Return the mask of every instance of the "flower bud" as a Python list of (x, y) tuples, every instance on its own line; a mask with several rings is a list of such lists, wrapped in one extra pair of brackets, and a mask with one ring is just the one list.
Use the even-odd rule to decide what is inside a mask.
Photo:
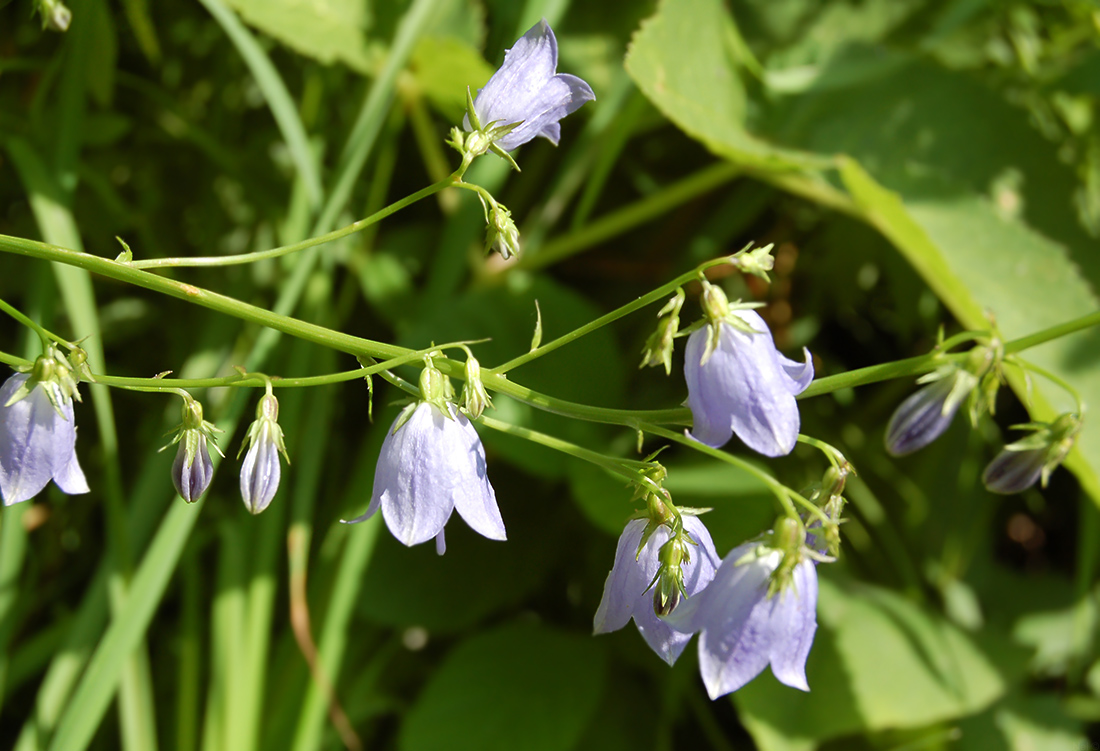
[(213, 465), (205, 438), (196, 430), (187, 431), (179, 445), (172, 469), (173, 484), (181, 498), (189, 503), (197, 501), (209, 486), (213, 475)]
[(240, 489), (243, 502), (252, 514), (258, 514), (267, 508), (277, 491), (281, 479), (280, 452), (290, 463), (286, 453), (283, 432), (278, 423), (278, 401), (272, 393), (266, 393), (257, 406), (257, 417), (250, 427), (241, 451), (249, 447), (241, 467), (240, 480)]
[[(204, 420), (202, 405), (184, 392), (184, 402), (181, 409), (181, 424), (174, 439), (168, 445), (179, 444), (172, 469), (172, 481), (181, 498), (190, 503), (197, 501), (209, 486), (213, 475), (213, 464), (209, 453), (208, 442), (214, 438), (214, 433), (221, 432), (211, 423)], [(215, 450), (219, 450), (215, 441)]]
[(487, 229), (486, 252), (497, 251), (503, 260), (507, 260), (520, 252), (520, 239), (518, 229), (511, 217), (510, 212), (502, 204), (497, 204), (491, 209)]
[(751, 250), (744, 250), (734, 255), (731, 260), (743, 273), (750, 274), (770, 282), (770, 278), (767, 272), (774, 268), (774, 260), (771, 254), (773, 243)]
[(486, 408), (492, 407), (491, 399), (485, 389), (480, 377), (480, 365), (476, 358), (469, 354), (465, 364), (465, 382), (462, 393), (464, 410), (473, 420), (479, 418)]
[(43, 28), (47, 28), (52, 31), (63, 32), (67, 31), (71, 22), (72, 15), (71, 10), (58, 0), (38, 0), (38, 8), (43, 20)]
[(886, 450), (893, 456), (902, 456), (912, 453), (929, 444), (945, 432), (950, 425), (959, 406), (977, 383), (977, 378), (966, 370), (954, 369), (948, 372), (939, 374), (936, 380), (908, 397), (894, 412), (887, 427), (884, 441)]
[(982, 479), (987, 489), (994, 493), (1009, 494), (1020, 492), (1033, 485), (1038, 479), (1045, 488), (1050, 475), (1062, 462), (1071, 450), (1082, 427), (1082, 420), (1078, 414), (1067, 413), (1060, 416), (1052, 423), (1030, 423), (1013, 427), (1033, 431), (1032, 435), (1004, 447), (984, 470)]

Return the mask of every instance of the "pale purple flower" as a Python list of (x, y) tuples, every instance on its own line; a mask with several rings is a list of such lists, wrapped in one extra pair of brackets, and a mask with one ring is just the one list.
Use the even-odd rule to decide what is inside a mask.
[[(495, 141), (502, 150), (511, 151), (539, 135), (557, 145), (560, 137), (560, 120), (595, 98), (590, 86), (578, 77), (568, 74), (556, 74), (558, 55), (556, 37), (544, 18), (523, 35), (506, 54), (502, 65), (479, 92), (473, 104), (477, 118), (484, 129), (519, 123), (513, 130)], [(473, 129), (467, 114), (462, 123), (467, 133)]]
[(408, 547), (436, 538), (437, 553), (445, 552), (444, 527), (455, 509), (471, 528), (489, 539), (506, 540), (506, 534), (493, 489), (487, 477), (485, 454), (478, 434), (466, 416), (456, 411), (451, 403), (446, 405), (451, 414), (447, 416), (432, 402), (420, 402), (402, 424), (400, 415), (385, 437), (376, 466), (372, 496), (367, 512), (349, 523), (365, 521), (380, 509), (391, 534)]
[[(76, 429), (71, 397), (63, 395), (55, 383), (40, 382), (23, 398), (9, 405), (9, 401), (29, 379), (29, 374), (18, 373), (8, 378), (0, 389), (0, 491), (5, 506), (33, 498), (52, 480), (66, 494), (83, 494), (90, 490), (75, 453)], [(56, 408), (46, 391), (47, 387), (55, 389)]]
[(262, 397), (257, 407), (257, 418), (250, 427), (244, 445), (250, 446), (241, 465), (240, 480), (240, 490), (243, 502), (252, 514), (259, 514), (270, 504), (278, 489), (281, 477), (280, 452), (286, 457), (283, 432), (277, 421), (278, 415), (278, 403), (274, 395), (269, 393)]
[(814, 563), (805, 559), (795, 565), (789, 586), (769, 597), (771, 577), (783, 560), (781, 552), (751, 541), (738, 547), (725, 557), (708, 587), (685, 602), (664, 621), (687, 634), (699, 632), (698, 652), (701, 675), (710, 697), (714, 699), (737, 690), (753, 679), (770, 663), (774, 675), (782, 684), (809, 691), (805, 673), (805, 665), (816, 629), (817, 578)]
[[(197, 501), (207, 489), (212, 479), (214, 468), (204, 436), (200, 436), (192, 443), (186, 438), (180, 441), (171, 472), (173, 484), (181, 498), (190, 504)], [(194, 447), (189, 451), (189, 445)]]
[[(653, 651), (670, 665), (674, 664), (692, 636), (677, 632), (655, 615), (651, 585), (659, 569), (659, 552), (670, 536), (669, 528), (662, 525), (650, 536), (640, 554), (638, 550), (647, 522), (644, 518), (629, 521), (619, 539), (614, 565), (605, 582), (602, 599), (594, 618), (594, 634), (606, 633), (620, 629), (632, 618), (642, 636)], [(683, 526), (696, 544), (687, 546), (690, 558), (682, 566), (688, 603), (713, 579), (719, 560), (709, 533), (698, 517), (684, 515)]]
[(805, 350), (805, 363), (788, 360), (777, 351), (771, 334), (763, 319), (752, 310), (742, 309), (731, 312), (748, 325), (757, 333), (745, 332), (724, 321), (717, 323), (720, 329), (717, 345), (704, 364), (703, 360), (710, 327), (701, 328), (690, 335), (686, 349), (685, 374), (688, 390), (688, 402), (693, 418), (692, 438), (712, 447), (722, 447), (735, 432), (747, 446), (766, 456), (781, 456), (792, 452), (799, 432), (800, 419), (795, 396), (807, 388), (815, 375), (809, 350)]
[(960, 405), (979, 383), (979, 379), (973, 374), (963, 369), (955, 369), (948, 372), (938, 372), (925, 377), (933, 379), (925, 386), (905, 399), (893, 413), (887, 427), (884, 440), (886, 450), (893, 456), (902, 456), (912, 453), (929, 444), (945, 432), (950, 425)]
[(1017, 451), (1002, 449), (983, 471), (982, 480), (987, 489), (998, 494), (1013, 494), (1021, 492), (1034, 485), (1041, 477), (1048, 460), (1048, 448), (1043, 447)]

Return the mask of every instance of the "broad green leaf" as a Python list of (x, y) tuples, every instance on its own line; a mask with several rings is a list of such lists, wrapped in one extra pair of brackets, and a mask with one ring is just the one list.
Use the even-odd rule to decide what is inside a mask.
[(1005, 690), (1004, 680), (984, 653), (962, 631), (888, 590), (868, 587), (849, 588), (825, 579), (820, 580), (819, 627), (806, 669), (811, 691), (804, 694), (779, 684), (768, 671), (734, 695), (747, 727), (762, 749), (810, 748), (809, 742), (862, 732), (917, 727), (973, 714), (996, 700)]
[(227, 4), (239, 12), (244, 20), (297, 52), (327, 64), (338, 61), (365, 74), (371, 70), (366, 33), (371, 24), (371, 15), (368, 0), (226, 0)]
[(1041, 749), (1045, 751), (1078, 751), (1091, 748), (1084, 734), (1081, 721), (1068, 717), (1062, 700), (1053, 696), (1030, 696), (1017, 694), (1008, 697), (981, 714), (959, 722), (960, 737), (954, 747), (958, 751), (1029, 751)]
[(437, 669), (404, 719), (397, 744), (402, 751), (423, 751), (439, 749), (481, 751), (567, 751), (575, 747), (600, 702), (606, 671), (600, 650), (590, 637), (568, 635), (534, 624), (514, 624), (476, 636), (457, 646)]
[(638, 86), (660, 111), (692, 137), (700, 141), (717, 154), (742, 164), (779, 169), (810, 166), (820, 163), (809, 155), (778, 148), (747, 132), (744, 125), (748, 106), (747, 96), (734, 56), (739, 48), (736, 27), (719, 0), (663, 0), (655, 15), (643, 22), (631, 43), (625, 62), (627, 70)]

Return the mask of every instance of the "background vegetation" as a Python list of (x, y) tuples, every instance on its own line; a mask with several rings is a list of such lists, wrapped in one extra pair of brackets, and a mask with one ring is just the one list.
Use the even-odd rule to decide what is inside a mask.
[[(291, 243), (351, 222), (446, 175), (458, 162), (442, 140), (461, 117), (466, 85), (481, 86), (514, 40), (542, 16), (558, 31), (562, 69), (587, 79), (598, 99), (564, 122), (561, 147), (532, 142), (518, 154), (522, 174), (490, 154), (467, 175), (511, 208), (525, 245), (518, 264), (483, 257), (484, 215), (473, 196), (446, 191), (362, 232), (316, 250), (240, 267), (168, 270), (168, 276), (353, 334), (419, 348), (440, 340), (493, 338), (476, 349), (484, 366), (527, 351), (538, 303), (549, 340), (712, 258), (753, 242), (777, 244), (773, 284), (724, 278), (729, 294), (759, 301), (782, 349), (809, 346), (823, 375), (928, 352), (939, 329), (986, 328), (988, 311), (1009, 339), (1097, 310), (1100, 224), (1100, 8), (1087, 0), (666, 0), (660, 3), (571, 3), (558, 0), (203, 0), (186, 3), (74, 0), (67, 33), (43, 31), (28, 0), (0, 1), (0, 232), (113, 258), (123, 237), (139, 259), (246, 252)], [(0, 748), (97, 749), (534, 749), (1086, 749), (1100, 742), (1100, 667), (1096, 645), (1100, 430), (1087, 421), (1078, 449), (1045, 489), (1001, 499), (981, 489), (980, 470), (1028, 413), (1005, 389), (996, 418), (971, 431), (962, 419), (934, 446), (901, 461), (885, 456), (881, 437), (891, 411), (914, 387), (911, 377), (802, 400), (803, 431), (839, 446), (856, 466), (841, 562), (821, 569), (820, 629), (808, 664), (809, 695), (781, 686), (767, 673), (728, 700), (707, 701), (690, 648), (673, 670), (652, 655), (632, 628), (594, 639), (590, 627), (631, 492), (601, 470), (514, 438), (482, 430), (510, 541), (495, 544), (452, 522), (447, 555), (399, 546), (378, 524), (339, 525), (366, 508), (378, 449), (400, 393), (378, 388), (371, 423), (364, 383), (280, 392), (291, 465), (272, 507), (254, 518), (239, 503), (235, 462), (222, 467), (203, 502), (187, 506), (172, 492), (164, 434), (178, 421), (178, 400), (95, 387), (77, 409), (80, 455), (94, 492), (68, 498), (54, 489), (0, 514)], [(6, 253), (0, 256), (0, 296), (64, 335), (85, 336), (95, 371), (121, 375), (225, 376), (235, 365), (291, 377), (355, 368), (352, 358), (120, 282)], [(515, 372), (522, 384), (580, 403), (641, 409), (677, 406), (686, 395), (681, 376), (635, 366), (656, 311), (643, 311)], [(753, 478), (679, 448), (662, 454), (677, 502), (715, 508), (707, 518), (720, 554), (770, 526), (777, 509)], [(497, 396), (494, 417), (628, 456), (636, 438), (627, 430), (567, 420)], [(1100, 406), (1100, 339), (1094, 329), (1027, 352)], [(199, 394), (235, 454), (258, 394), (220, 388)], [(795, 489), (821, 479), (821, 455), (804, 447), (766, 467)], [(1029, 410), (1039, 420), (1072, 406), (1065, 396), (1036, 382)], [(33, 359), (36, 336), (5, 320), (0, 350)]]

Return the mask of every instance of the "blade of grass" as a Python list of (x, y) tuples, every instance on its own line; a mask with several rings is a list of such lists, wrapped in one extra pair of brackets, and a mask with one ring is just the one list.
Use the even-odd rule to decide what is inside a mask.
[(322, 204), (323, 190), (319, 170), (304, 126), (299, 116), (298, 110), (275, 66), (250, 32), (233, 12), (220, 0), (199, 0), (219, 24), (233, 43), (248, 67), (265, 98), (287, 145), (291, 157), (305, 186), (312, 207), (316, 209)]

